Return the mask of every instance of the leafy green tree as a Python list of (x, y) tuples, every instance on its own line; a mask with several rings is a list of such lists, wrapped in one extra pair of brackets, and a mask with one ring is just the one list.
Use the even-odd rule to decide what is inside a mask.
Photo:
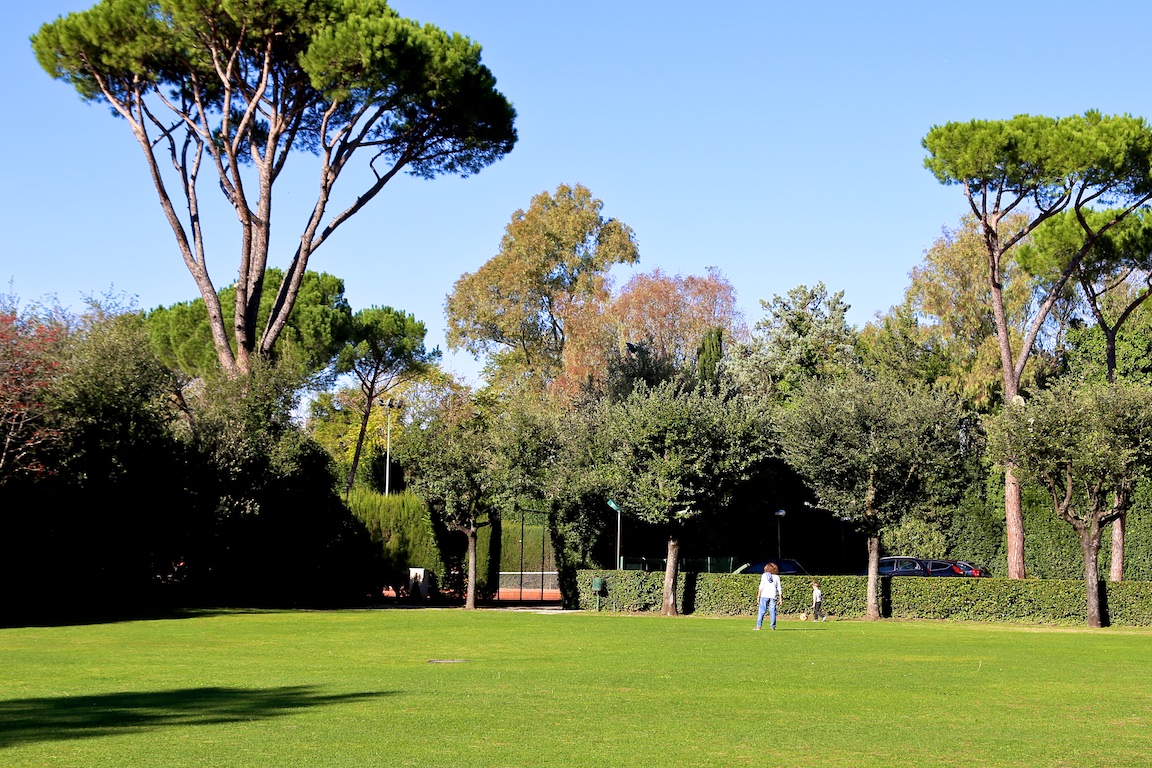
[[(318, 372), (327, 367), (347, 340), (352, 324), (352, 311), (344, 295), (344, 282), (330, 274), (307, 271), (304, 276), (287, 324), (278, 339), (273, 352), (291, 347), (304, 361), (309, 372)], [(147, 327), (154, 346), (165, 363), (193, 377), (200, 377), (219, 369), (219, 359), (212, 341), (212, 333), (203, 298), (151, 310), (146, 317)], [(262, 294), (258, 318), (264, 324), (271, 315), (275, 293), (283, 282), (283, 270), (269, 268), (264, 276), (268, 292)], [(237, 286), (233, 284), (219, 291), (219, 299), (226, 323), (230, 325), (234, 319), (234, 298)]]
[[(181, 255), (199, 288), (222, 369), (230, 375), (246, 374), (253, 354), (268, 355), (288, 321), (312, 255), (337, 229), (373, 199), (401, 170), (426, 179), (445, 173), (472, 175), (510, 151), (516, 139), (513, 107), (495, 88), (495, 78), (480, 62), (480, 46), (464, 37), (400, 17), (381, 0), (270, 0), (258, 3), (199, 0), (104, 0), (93, 7), (43, 25), (31, 41), (40, 65), (53, 77), (70, 83), (84, 100), (106, 103), (125, 122), (138, 142)], [(294, 149), (319, 157), (319, 187), (310, 213), (289, 241), (295, 249), (262, 332), (257, 327), (273, 230), (273, 190)], [(198, 183), (206, 168), (236, 214), (241, 232), (232, 335), (210, 274), (206, 230)], [(342, 210), (335, 200), (337, 181), (352, 176), (362, 177), (364, 185)], [(365, 171), (346, 174), (356, 156), (367, 159)]]
[(463, 534), (467, 541), (467, 566), (465, 608), (476, 608), (478, 577), (477, 539), (480, 528), (492, 525), (499, 513), (495, 500), (499, 477), (492, 467), (494, 452), (492, 433), (492, 414), (488, 404), (465, 389), (457, 386), (446, 386), (429, 392), (424, 399), (413, 404), (410, 420), (396, 442), (396, 451), (404, 467), (409, 487), (423, 499), (434, 516), (450, 530)]
[(1083, 386), (1065, 379), (1051, 389), (1036, 393), (1027, 404), (1013, 403), (988, 424), (990, 446), (995, 455), (1019, 468), (1023, 477), (1041, 485), (1051, 497), (1055, 514), (1072, 526), (1078, 536), (1084, 559), (1088, 627), (1102, 626), (1098, 561), (1104, 527), (1131, 508), (1136, 483), (1152, 470), (1152, 388), (1124, 382)]
[(701, 385), (718, 385), (718, 369), (723, 356), (723, 340), (724, 328), (716, 327), (707, 331), (697, 351), (696, 360), (696, 379)]
[(607, 503), (610, 493), (603, 471), (604, 465), (603, 457), (607, 454), (607, 435), (600, 420), (602, 410), (590, 402), (582, 402), (573, 407), (556, 412), (554, 423), (554, 447), (545, 466), (545, 503), (548, 513), (548, 525), (557, 562), (561, 591), (566, 607), (577, 607), (576, 569), (603, 565), (594, 558), (597, 546), (608, 530)]
[(676, 594), (681, 539), (687, 522), (707, 514), (722, 514), (737, 487), (749, 478), (757, 464), (767, 457), (771, 449), (769, 431), (761, 413), (749, 407), (746, 400), (708, 388), (685, 390), (671, 381), (654, 387), (638, 386), (625, 400), (617, 403), (606, 402), (598, 416), (599, 426), (605, 432), (606, 454), (601, 458), (606, 488), (625, 513), (650, 524), (663, 527), (667, 534), (667, 556), (662, 607), (663, 615), (677, 615)]
[(413, 315), (387, 307), (370, 307), (355, 314), (352, 319), (351, 338), (340, 351), (336, 365), (336, 373), (353, 373), (359, 385), (360, 397), (356, 405), (361, 417), (350, 469), (345, 488), (347, 494), (354, 483), (372, 411), (380, 397), (400, 385), (426, 373), (440, 355), (439, 349), (427, 350), (424, 343), (426, 332), (424, 323), (417, 321)]
[(724, 362), (726, 379), (743, 392), (765, 399), (786, 398), (806, 380), (842, 376), (859, 368), (860, 362), (856, 348), (857, 332), (845, 319), (850, 306), (843, 301), (843, 291), (831, 295), (822, 282), (812, 287), (801, 285), (791, 289), (786, 297), (774, 296), (771, 302), (761, 300), (761, 305), (769, 315), (755, 324), (752, 342), (737, 348)]
[[(1062, 271), (1066, 262), (1076, 257), (1082, 244), (1084, 228), (1104, 231), (1080, 261), (1074, 272), (1102, 343), (1104, 379), (1110, 383), (1116, 380), (1118, 365), (1117, 353), (1119, 333), (1149, 297), (1152, 283), (1152, 216), (1146, 208), (1127, 216), (1123, 210), (1086, 211), (1082, 213), (1084, 224), (1069, 211), (1054, 217), (1034, 233), (1033, 243), (1027, 254), (1034, 263), (1032, 270)], [(1122, 581), (1124, 571), (1126, 512), (1122, 511), (1111, 524), (1112, 551), (1110, 580)], [(1120, 222), (1109, 229), (1106, 225), (1116, 218)]]
[[(611, 401), (618, 402), (626, 399), (640, 386), (652, 388), (668, 382), (675, 382), (680, 386), (686, 386), (684, 371), (678, 367), (675, 360), (653, 349), (645, 341), (637, 344), (627, 343), (623, 351), (612, 350), (607, 354), (605, 378), (602, 387), (604, 397)], [(589, 387), (590, 395), (596, 392), (596, 387)]]
[[(47, 424), (55, 433), (51, 451), (41, 455), (41, 471), (12, 485), (15, 496), (0, 501), (5, 509), (39, 510), (36, 514), (12, 515), (5, 523), (4, 540), (20, 544), (8, 550), (0, 577), (19, 577), (26, 595), (43, 613), (66, 613), (77, 606), (61, 606), (52, 598), (62, 590), (75, 589), (77, 574), (82, 572), (85, 610), (136, 607), (156, 597), (157, 578), (180, 559), (192, 515), (185, 490), (187, 455), (172, 429), (177, 415), (177, 380), (150, 350), (140, 314), (105, 303), (104, 307), (95, 303), (81, 317), (71, 317), (54, 329), (62, 335), (51, 351), (53, 370), (42, 397)], [(154, 503), (164, 499), (162, 512)]]
[(445, 305), (448, 327), (447, 342), (452, 349), (464, 348), (478, 357), (490, 355), (489, 370), (511, 381), (526, 376), (547, 384), (558, 375), (566, 343), (568, 319), (584, 305), (607, 300), (606, 273), (615, 264), (636, 262), (639, 256), (633, 232), (624, 222), (602, 216), (603, 203), (584, 186), (559, 185), (554, 195), (544, 192), (534, 196), (527, 211), (517, 209), (507, 227), (498, 253), (474, 273), (465, 274), (456, 283)]
[(958, 399), (938, 390), (907, 386), (889, 379), (870, 380), (859, 375), (840, 379), (812, 380), (801, 389), (790, 408), (780, 410), (778, 429), (784, 458), (813, 490), (819, 506), (854, 524), (867, 537), (868, 559), (867, 618), (880, 619), (878, 592), (878, 566), (881, 534), (896, 530), (913, 508), (947, 503), (959, 495), (965, 453), (972, 441)]
[(943, 381), (953, 373), (953, 363), (942, 335), (939, 330), (921, 322), (905, 304), (893, 308), (877, 322), (867, 324), (861, 329), (857, 344), (863, 368), (878, 376), (891, 378), (898, 381), (918, 382), (930, 386)]
[[(912, 269), (903, 302), (889, 316), (906, 315), (903, 331), (934, 352), (939, 363), (935, 380), (960, 396), (973, 407), (986, 412), (1000, 402), (1002, 397), (1002, 376), (991, 286), (984, 277), (988, 262), (985, 243), (979, 222), (973, 216), (965, 216), (957, 228), (947, 228), (925, 253), (922, 262)], [(1020, 263), (1015, 248), (1002, 259), (1000, 270), (1001, 297), (1012, 342), (1016, 345), (1023, 339), (1036, 282), (1034, 275)], [(1027, 216), (1018, 213), (1002, 218), (999, 227), (1001, 238), (1009, 238), (1027, 225)], [(1026, 369), (1022, 385), (1033, 385), (1044, 371), (1044, 367), (1034, 363)]]
[(188, 449), (195, 480), (189, 487), (203, 521), (186, 560), (186, 569), (201, 598), (233, 604), (288, 605), (346, 604), (360, 601), (373, 589), (379, 557), (364, 526), (352, 516), (337, 492), (339, 482), (328, 453), (292, 420), (306, 372), (301, 362), (286, 354), (273, 362), (255, 358), (247, 378), (231, 379), (218, 372), (187, 393), (186, 414), (177, 429)]
[[(1021, 115), (1008, 120), (953, 123), (932, 127), (922, 142), (928, 154), (924, 164), (942, 184), (961, 186), (968, 204), (981, 229), (988, 269), (984, 274), (991, 293), (1004, 396), (1008, 403), (1018, 396), (1024, 369), (1040, 331), (1082, 259), (1107, 230), (1152, 199), (1152, 181), (1149, 177), (1152, 155), (1152, 130), (1143, 119), (1126, 116), (1105, 117), (1094, 111), (1081, 116), (1062, 118)], [(1014, 345), (1003, 297), (1003, 271), (1007, 255), (1039, 226), (1066, 209), (1073, 210), (1083, 230), (1081, 244), (1057, 275), (1049, 280), (1020, 342)], [(1012, 465), (1006, 465), (1005, 496), (1009, 578), (1025, 578), (1021, 491)], [(1096, 227), (1084, 213), (1105, 199), (1119, 205), (1116, 216)], [(1026, 213), (1028, 218), (1020, 228), (1002, 238), (1001, 222), (1014, 212)]]
[[(1115, 378), (1152, 386), (1152, 306), (1145, 301), (1136, 306), (1120, 325), (1116, 326), (1115, 340), (1116, 360)], [(1062, 357), (1069, 375), (1086, 382), (1102, 382), (1107, 380), (1107, 367), (1106, 363), (1108, 342), (1103, 331), (1097, 324), (1073, 320), (1067, 332)], [(1101, 296), (1101, 310), (1108, 317), (1117, 318), (1137, 298), (1142, 289), (1134, 280), (1132, 285), (1119, 286)]]
[[(1147, 299), (1152, 278), (1152, 212), (1142, 208), (1128, 216), (1126, 210), (1081, 211), (1085, 225), (1071, 211), (1053, 217), (1034, 233), (1032, 245), (1025, 251), (1031, 272), (1061, 273), (1069, 261), (1076, 259), (1083, 244), (1085, 226), (1102, 232), (1088, 251), (1079, 258), (1074, 274), (1083, 292), (1082, 298), (1104, 340), (1103, 360), (1105, 381), (1112, 382), (1117, 378), (1117, 333)], [(1118, 223), (1108, 226), (1115, 219)]]

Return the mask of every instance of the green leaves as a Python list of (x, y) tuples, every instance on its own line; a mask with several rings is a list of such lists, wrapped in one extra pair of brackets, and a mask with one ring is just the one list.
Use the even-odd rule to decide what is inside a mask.
[[(326, 273), (306, 272), (286, 329), (281, 335), (279, 350), (293, 349), (301, 353), (310, 371), (314, 373), (326, 367), (344, 344), (351, 330), (352, 313), (344, 294), (343, 280)], [(179, 368), (190, 376), (197, 377), (218, 369), (219, 361), (214, 348), (209, 323), (202, 298), (158, 308), (148, 313), (146, 323), (153, 346), (168, 365)], [(267, 287), (262, 294), (257, 319), (258, 324), (267, 323), (274, 299), (285, 274), (280, 270), (271, 268), (266, 275)], [(231, 326), (235, 311), (235, 286), (230, 286), (219, 291), (220, 303), (227, 323)]]
[(350, 337), (337, 355), (336, 373), (355, 372), (362, 382), (371, 380), (374, 393), (378, 386), (405, 374), (422, 372), (433, 361), (439, 357), (439, 350), (426, 351), (424, 343), (427, 328), (411, 314), (388, 307), (372, 307), (356, 312), (351, 319)]
[(1106, 497), (1123, 485), (1129, 485), (1152, 469), (1152, 388), (1128, 383), (1082, 385), (1070, 380), (1061, 380), (1051, 389), (1038, 392), (1026, 403), (1010, 404), (999, 416), (985, 420), (992, 454), (1018, 468), (1022, 475), (1042, 485), (1066, 507), (1060, 516), (1084, 520), (1102, 513)]
[[(516, 142), (515, 112), (480, 59), (480, 47), (464, 37), (401, 18), (382, 0), (104, 0), (91, 8), (44, 25), (32, 40), (39, 63), (51, 76), (71, 83), (85, 100), (104, 100), (127, 122), (144, 155), (163, 212), (182, 255), (201, 292), (218, 357), (231, 376), (245, 373), (251, 353), (268, 354), (286, 325), (310, 256), (335, 230), (367, 204), (400, 170), (428, 179), (442, 173), (473, 174), (508, 153)], [(274, 235), (272, 192), (289, 156), (299, 149), (319, 155), (318, 187), (312, 211), (296, 234), (283, 239), (294, 245), (287, 285), (261, 338), (253, 336), (261, 297), (271, 294), (263, 285)], [(216, 290), (208, 273), (208, 246), (198, 187), (201, 171), (215, 172), (219, 188), (240, 222), (239, 311), (243, 316), (230, 326), (212, 304)], [(343, 199), (355, 201), (328, 217), (336, 181), (359, 151), (371, 157), (360, 193)]]
[(800, 285), (790, 290), (786, 297), (774, 296), (771, 302), (760, 300), (767, 316), (756, 324), (757, 335), (723, 363), (726, 375), (744, 391), (772, 399), (791, 397), (799, 386), (807, 380), (835, 377), (859, 369), (860, 361), (856, 350), (857, 332), (847, 323), (846, 312), (851, 307), (843, 301), (843, 291), (831, 295), (821, 281), (814, 286)]
[(92, 8), (46, 23), (32, 39), (33, 49), (40, 65), (53, 77), (71, 83), (85, 100), (97, 100), (103, 97), (101, 81), (121, 98), (132, 78), (137, 77), (148, 83), (165, 82), (176, 60), (183, 58), (184, 51), (178, 36), (155, 5), (147, 0), (105, 0)]
[(682, 390), (672, 381), (650, 388), (641, 384), (622, 403), (603, 403), (597, 416), (607, 444), (603, 469), (610, 495), (629, 513), (646, 522), (658, 524), (678, 524), (705, 513), (724, 510), (734, 489), (771, 450), (768, 426), (762, 414), (748, 406), (743, 398), (729, 397), (712, 389)]
[(462, 347), (477, 355), (507, 353), (499, 362), (510, 375), (528, 372), (548, 380), (558, 372), (566, 339), (566, 325), (570, 315), (583, 304), (605, 300), (604, 276), (615, 263), (633, 263), (639, 258), (632, 230), (625, 224), (602, 216), (603, 203), (585, 187), (560, 185), (554, 195), (544, 192), (535, 196), (528, 210), (516, 210), (505, 232), (499, 253), (474, 273), (462, 275), (446, 302), (449, 346)]
[(1103, 194), (1126, 196), (1146, 194), (1149, 186), (1149, 171), (1152, 158), (1152, 132), (1143, 119), (1125, 115), (1105, 117), (1091, 111), (1083, 115), (1063, 118), (1023, 115), (1002, 121), (976, 120), (933, 127), (921, 142), (929, 154), (924, 164), (942, 184), (963, 184), (973, 191), (994, 187), (1021, 199), (1031, 196), (1042, 210), (1058, 210), (1068, 204), (1072, 191), (1079, 187), (1089, 200)]
[(792, 407), (779, 413), (779, 435), (785, 460), (802, 476), (815, 493), (819, 505), (856, 524), (862, 531), (873, 535), (900, 521), (910, 509), (956, 496), (965, 454), (971, 449), (970, 436), (959, 401), (945, 393), (883, 379), (874, 381), (855, 376), (838, 380), (808, 383)]

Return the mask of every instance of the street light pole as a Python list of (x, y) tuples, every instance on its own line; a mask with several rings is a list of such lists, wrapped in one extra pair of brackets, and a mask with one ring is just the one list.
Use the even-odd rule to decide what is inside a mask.
[(606, 504), (617, 512), (617, 522), (616, 555), (616, 568), (622, 570), (621, 549), (621, 532), (622, 526), (621, 513), (621, 509), (613, 500), (609, 499)]
[(778, 559), (782, 559), (782, 547), (781, 524), (781, 519), (786, 515), (786, 511), (782, 509), (775, 511), (776, 520), (777, 518), (778, 548)]
[(380, 404), (386, 409), (387, 413), (386, 445), (385, 492), (386, 497), (390, 494), (390, 467), (391, 463), (390, 454), (392, 411), (402, 405), (401, 401), (393, 398), (389, 398)]

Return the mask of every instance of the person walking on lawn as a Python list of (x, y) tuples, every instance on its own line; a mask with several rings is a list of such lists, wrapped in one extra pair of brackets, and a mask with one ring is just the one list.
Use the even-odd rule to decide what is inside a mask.
[(755, 629), (760, 631), (766, 611), (770, 616), (770, 626), (771, 630), (776, 630), (777, 602), (782, 599), (781, 583), (778, 566), (774, 563), (768, 563), (764, 568), (764, 572), (761, 577), (757, 594), (758, 604), (758, 615)]
[(812, 621), (821, 621), (827, 618), (822, 608), (822, 592), (817, 581), (812, 581)]

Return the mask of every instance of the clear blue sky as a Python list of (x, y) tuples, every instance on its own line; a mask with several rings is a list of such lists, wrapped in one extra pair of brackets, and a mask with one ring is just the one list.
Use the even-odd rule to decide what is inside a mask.
[[(922, 166), (921, 138), (934, 123), (1021, 114), (1127, 113), (1152, 118), (1147, 71), (1152, 4), (1133, 1), (1088, 6), (1064, 2), (828, 2), (824, 3), (680, 2), (394, 0), (401, 14), (470, 36), (484, 46), (484, 60), (518, 111), (519, 143), (509, 156), (471, 179), (397, 180), (318, 252), (309, 266), (343, 277), (354, 310), (373, 304), (404, 308), (429, 324), (429, 343), (443, 345), (443, 301), (456, 279), (493, 256), (512, 212), (561, 183), (583, 183), (605, 202), (605, 213), (633, 226), (641, 249), (640, 269), (692, 275), (716, 265), (735, 285), (749, 324), (763, 317), (758, 302), (805, 282), (845, 291), (853, 323), (862, 324), (901, 300), (909, 271), (945, 226), (954, 226), (965, 209), (959, 189), (940, 186)], [(42, 23), (93, 4), (84, 0), (42, 0), (6, 7), (0, 58), (8, 83), (0, 129), (5, 154), (0, 187), (0, 282), (27, 302), (50, 294), (77, 309), (84, 294), (127, 293), (146, 309), (199, 295), (176, 250), (133, 138), (123, 124), (38, 69), (27, 39)], [(314, 159), (300, 154), (278, 197), (274, 265), (286, 265), (304, 206), (313, 199)], [(233, 222), (224, 218), (209, 261), (219, 287), (234, 277), (237, 248)], [(472, 377), (479, 368), (465, 356), (449, 356), (449, 367)]]

